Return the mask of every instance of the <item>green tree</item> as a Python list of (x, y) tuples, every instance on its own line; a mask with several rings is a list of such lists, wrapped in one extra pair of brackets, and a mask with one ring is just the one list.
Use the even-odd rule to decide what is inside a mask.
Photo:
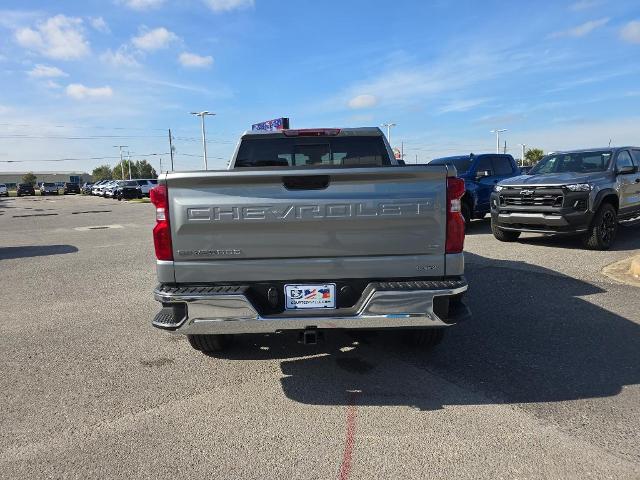
[(528, 166), (534, 165), (540, 160), (541, 160), (544, 155), (543, 149), (534, 148), (532, 149), (528, 149), (525, 154), (524, 164)]
[(29, 173), (24, 174), (22, 178), (22, 182), (28, 184), (34, 185), (36, 182), (37, 178), (38, 177), (31, 172), (27, 172)]
[(137, 172), (139, 176), (136, 178), (153, 179), (157, 178), (157, 173), (153, 167), (145, 160), (140, 160), (135, 162), (135, 167)]
[(103, 165), (93, 169), (92, 175), (94, 183), (101, 180), (108, 180), (113, 178), (113, 173), (111, 169), (108, 165)]
[[(113, 170), (113, 179), (129, 179), (129, 165), (131, 168), (131, 178), (139, 178), (137, 169), (136, 168), (136, 163), (127, 160), (123, 160), (123, 161), (115, 166)], [(123, 168), (124, 170), (124, 177), (122, 173)]]

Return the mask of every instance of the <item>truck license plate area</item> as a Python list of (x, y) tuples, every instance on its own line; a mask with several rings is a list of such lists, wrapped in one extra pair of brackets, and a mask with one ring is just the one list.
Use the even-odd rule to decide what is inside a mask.
[(287, 310), (308, 309), (336, 309), (336, 288), (335, 284), (315, 284), (313, 285), (285, 285), (285, 306)]

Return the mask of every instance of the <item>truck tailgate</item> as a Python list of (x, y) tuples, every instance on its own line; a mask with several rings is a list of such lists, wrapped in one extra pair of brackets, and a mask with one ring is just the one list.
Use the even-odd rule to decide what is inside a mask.
[(175, 280), (179, 283), (253, 281), (287, 279), (388, 278), (444, 275), (446, 218), (446, 167), (391, 167), (324, 169), (272, 169), (171, 173), (166, 178), (169, 195), (169, 210), (174, 256)]

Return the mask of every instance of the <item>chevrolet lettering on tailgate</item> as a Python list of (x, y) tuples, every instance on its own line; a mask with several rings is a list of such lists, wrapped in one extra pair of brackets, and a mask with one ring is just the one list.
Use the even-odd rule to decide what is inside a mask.
[(227, 207), (217, 206), (202, 208), (187, 208), (188, 221), (210, 221), (221, 222), (273, 220), (292, 220), (344, 218), (359, 217), (385, 217), (416, 216), (427, 215), (433, 211), (434, 205), (432, 201), (422, 199), (418, 202), (365, 202), (316, 205), (310, 204), (278, 206), (272, 205), (231, 206)]

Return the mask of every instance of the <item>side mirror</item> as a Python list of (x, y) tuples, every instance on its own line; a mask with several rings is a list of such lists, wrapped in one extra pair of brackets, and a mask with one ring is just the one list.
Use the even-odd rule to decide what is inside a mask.
[(484, 170), (482, 171), (478, 171), (476, 174), (476, 178), (481, 179), (479, 178), (490, 177), (493, 175), (491, 171), (492, 170)]
[(617, 170), (617, 174), (621, 175), (628, 174), (632, 174), (637, 172), (638, 171), (638, 167), (630, 165), (624, 165), (626, 166), (619, 167)]

